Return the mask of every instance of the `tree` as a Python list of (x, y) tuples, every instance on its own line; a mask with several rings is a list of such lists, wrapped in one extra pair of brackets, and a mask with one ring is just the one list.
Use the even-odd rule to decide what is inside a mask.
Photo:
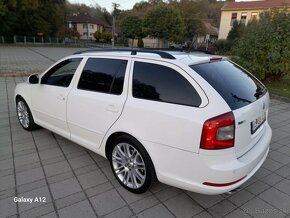
[(290, 75), (290, 35), (290, 15), (288, 11), (271, 10), (260, 14), (260, 19), (247, 25), (241, 37), (234, 48), (235, 54), (239, 57), (238, 62), (247, 68), (261, 79), (267, 80), (272, 79), (277, 80), (281, 79), (286, 75)]
[(21, 35), (30, 36), (37, 35), (37, 33), (41, 33), (47, 36), (57, 36), (60, 28), (64, 25), (65, 4), (65, 0), (48, 0), (44, 1), (38, 0), (2, 0), (2, 3), (0, 3), (0, 35)]
[(131, 47), (133, 47), (133, 43), (134, 39), (138, 38), (142, 38), (145, 36), (143, 32), (143, 24), (142, 20), (138, 17), (133, 15), (128, 15), (122, 20), (120, 25), (121, 27), (122, 32), (126, 38), (128, 38), (132, 39), (132, 43)]
[(96, 31), (94, 34), (94, 36), (97, 42), (107, 42), (107, 43), (111, 41), (112, 35), (112, 33), (110, 32), (105, 32), (107, 31), (102, 32), (100, 31)]
[(81, 38), (80, 37), (80, 34), (75, 30), (71, 28), (66, 27), (62, 27), (61, 29), (60, 27), (59, 33), (59, 37), (62, 38), (77, 39)]
[(185, 26), (184, 28), (184, 23), (178, 10), (177, 10), (171, 6), (165, 5), (160, 5), (150, 11), (145, 15), (144, 22), (144, 26), (148, 34), (154, 37), (156, 37), (162, 40), (178, 41), (183, 37)]
[(192, 40), (197, 37), (195, 36), (208, 34), (208, 28), (206, 27), (208, 23), (213, 26), (218, 27), (219, 25), (220, 16), (221, 12), (221, 8), (224, 4), (223, 2), (212, 0), (213, 1), (205, 0), (185, 0), (175, 1), (171, 0), (169, 4), (179, 10), (185, 25), (185, 40)]
[(239, 23), (236, 19), (233, 23), (233, 25), (231, 29), (228, 34), (227, 39), (228, 40), (233, 41), (239, 38), (240, 38), (241, 35), (245, 26), (245, 25), (240, 22)]

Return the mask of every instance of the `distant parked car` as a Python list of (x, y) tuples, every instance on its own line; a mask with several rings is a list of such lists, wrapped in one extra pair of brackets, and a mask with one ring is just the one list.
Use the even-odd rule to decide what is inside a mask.
[(198, 52), (190, 53), (124, 49), (118, 50), (94, 50), (77, 53), (60, 60), (40, 75), (31, 75), (27, 82), (17, 85), (15, 89), (15, 101), (19, 122), (25, 130), (34, 130), (38, 125), (48, 129), (89, 149), (109, 159), (113, 173), (122, 186), (135, 193), (145, 192), (155, 180), (184, 189), (205, 194), (218, 194), (230, 191), (238, 187), (248, 180), (262, 165), (268, 153), (272, 132), (267, 120), (269, 104), (269, 95), (265, 86), (246, 70), (225, 58)]
[(182, 49), (183, 48), (182, 44), (177, 44), (173, 43), (169, 45), (169, 48), (176, 49)]
[(174, 49), (184, 49), (189, 48), (191, 43), (189, 42), (185, 42), (181, 44), (179, 44), (173, 43), (169, 44), (169, 48)]

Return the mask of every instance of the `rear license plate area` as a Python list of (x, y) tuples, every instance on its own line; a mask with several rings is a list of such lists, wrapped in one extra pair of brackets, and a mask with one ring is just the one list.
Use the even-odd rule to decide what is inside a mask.
[(256, 118), (256, 119), (251, 122), (251, 134), (254, 134), (259, 128), (266, 120), (266, 112), (265, 112), (260, 116)]

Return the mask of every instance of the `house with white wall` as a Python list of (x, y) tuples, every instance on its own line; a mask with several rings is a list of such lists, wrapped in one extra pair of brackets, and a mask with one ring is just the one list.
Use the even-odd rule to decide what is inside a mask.
[(76, 14), (72, 16), (69, 16), (67, 19), (68, 27), (73, 29), (77, 31), (80, 35), (80, 39), (89, 40), (95, 40), (94, 35), (95, 32), (98, 31), (103, 32), (104, 30), (104, 23), (96, 18), (89, 16), (91, 15), (85, 14)]
[(221, 12), (221, 18), (219, 32), (218, 39), (226, 39), (230, 30), (231, 30), (233, 24), (236, 20), (245, 24), (246, 26), (248, 22), (249, 22), (254, 19), (259, 19), (259, 14), (264, 11), (266, 10), (270, 10), (272, 8), (278, 8), (282, 9), (285, 8), (290, 11), (290, 0), (261, 0), (257, 1), (248, 1), (232, 2), (228, 2), (222, 7)]

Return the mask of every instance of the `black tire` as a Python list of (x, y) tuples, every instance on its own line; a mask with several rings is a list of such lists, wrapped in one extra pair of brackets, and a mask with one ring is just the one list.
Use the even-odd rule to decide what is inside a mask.
[[(155, 180), (155, 171), (154, 166), (150, 157), (148, 153), (139, 141), (132, 137), (127, 135), (122, 135), (124, 136), (120, 136), (113, 141), (110, 146), (109, 155), (108, 153), (108, 158), (110, 162), (111, 168), (116, 178), (121, 185), (129, 191), (135, 193), (143, 193), (147, 191), (151, 186)], [(126, 185), (125, 182), (120, 179), (120, 175), (118, 176), (115, 170), (114, 165), (114, 163), (116, 167), (116, 161), (115, 164), (112, 157), (115, 148), (117, 149), (116, 145), (117, 146), (118, 144), (120, 148), (120, 144), (126, 144), (130, 145), (130, 148), (134, 150), (135, 149), (139, 152), (138, 156), (140, 161), (140, 156), (141, 156), (145, 166), (145, 178), (142, 185), (139, 186), (141, 187), (131, 187), (133, 183), (129, 184)], [(127, 170), (129, 171), (132, 176), (130, 180), (132, 181), (132, 178), (135, 177), (133, 180), (136, 182), (136, 171), (135, 166), (131, 166), (131, 170)], [(138, 173), (139, 172), (143, 170), (137, 169)], [(135, 173), (131, 172), (132, 169)], [(122, 167), (121, 163), (120, 166)]]
[[(18, 119), (18, 120), (20, 124), (24, 129), (28, 131), (32, 131), (38, 128), (37, 124), (35, 124), (32, 114), (30, 110), (30, 109), (25, 101), (22, 97), (18, 97), (16, 101), (16, 111)], [(21, 109), (23, 114), (24, 113), (25, 113), (27, 117), (27, 126), (22, 120), (24, 119), (22, 115), (21, 117)], [(26, 111), (26, 112), (24, 111), (25, 109)]]

